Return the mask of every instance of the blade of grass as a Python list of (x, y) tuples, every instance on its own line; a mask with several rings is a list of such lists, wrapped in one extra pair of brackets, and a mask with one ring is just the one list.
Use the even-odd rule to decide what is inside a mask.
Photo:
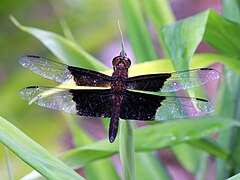
[[(224, 117), (233, 117), (235, 106), (235, 104), (233, 100), (233, 94), (237, 94), (229, 91), (233, 87), (228, 86), (227, 79), (226, 79), (228, 77), (235, 80), (235, 77), (229, 76), (228, 71), (231, 75), (232, 74), (228, 69), (227, 71), (225, 67), (223, 73), (226, 78), (221, 81), (220, 85), (219, 86), (217, 95), (216, 100), (216, 109), (215, 114)], [(217, 138), (217, 142), (223, 147), (229, 150), (230, 152), (230, 147), (232, 136), (232, 129), (226, 129), (225, 131), (219, 132)], [(216, 175), (217, 179), (221, 180), (226, 179), (229, 175), (229, 169), (226, 165), (225, 161), (221, 159), (217, 158), (216, 161)]]
[(196, 180), (205, 180), (206, 178), (205, 176), (207, 172), (208, 168), (208, 163), (209, 155), (205, 153), (202, 153), (200, 163), (200, 165), (196, 174)]
[(13, 180), (13, 176), (12, 171), (10, 160), (8, 152), (8, 150), (4, 145), (4, 151), (6, 159), (7, 168), (9, 179), (9, 180)]
[(87, 68), (95, 70), (106, 70), (107, 68), (105, 65), (95, 58), (82, 49), (80, 46), (69, 40), (55, 33), (46, 31), (39, 29), (31, 27), (24, 26), (19, 23), (15, 18), (11, 16), (10, 18), (15, 25), (20, 29), (32, 35), (43, 43), (53, 54), (64, 62), (70, 64), (70, 65), (81, 66), (85, 68)]
[(0, 142), (2, 143), (12, 151), (20, 158), (41, 174), (46, 178), (51, 179), (83, 179), (82, 177), (75, 172), (60, 160), (53, 155), (51, 154), (45, 149), (35, 142), (14, 126), (10, 123), (1, 117), (0, 118)]
[[(229, 69), (230, 68), (225, 67), (224, 70), (225, 79), (222, 83), (221, 89), (222, 89), (221, 94), (219, 94), (219, 97), (221, 97), (221, 101), (218, 103), (221, 105), (219, 108), (218, 114), (227, 117), (234, 117), (234, 114), (233, 109), (237, 112), (239, 108), (237, 102), (238, 104), (239, 91), (238, 93), (240, 81), (239, 74), (236, 74)], [(234, 128), (230, 130), (226, 130), (218, 135), (218, 141), (222, 146), (232, 150), (233, 151), (233, 155), (231, 161), (235, 162), (234, 155), (235, 154), (240, 152), (237, 150), (239, 147), (239, 142), (238, 138), (239, 130)], [(231, 20), (232, 21), (239, 23), (240, 21), (240, 5), (238, 0), (234, 0), (230, 1), (222, 0), (223, 6), (223, 16)], [(228, 166), (227, 167), (225, 162), (220, 159), (216, 159), (216, 169), (217, 167), (216, 177), (219, 179), (226, 179), (231, 174), (235, 172), (239, 172), (239, 164), (234, 165), (230, 169)], [(233, 41), (235, 37), (233, 34), (232, 38), (229, 36)], [(230, 36), (233, 32), (229, 32)], [(237, 117), (236, 115), (235, 113), (235, 117)]]
[(141, 0), (141, 2), (146, 13), (148, 18), (151, 20), (156, 30), (161, 47), (164, 53), (165, 57), (169, 57), (169, 55), (164, 43), (163, 40), (162, 34), (160, 32), (163, 26), (169, 25), (175, 21), (175, 18), (170, 6), (168, 0), (150, 0), (152, 1)]
[(120, 0), (121, 8), (128, 36), (128, 38), (130, 42), (137, 62), (143, 62), (149, 60), (155, 59), (158, 57), (154, 46), (148, 29), (141, 11), (140, 3), (136, 0), (130, 0), (132, 1), (126, 0)]
[[(104, 160), (97, 161), (90, 164), (85, 167), (85, 171), (87, 179), (91, 180), (92, 179), (109, 179), (107, 178), (114, 180), (120, 179), (113, 164), (112, 163), (109, 159), (102, 159)], [(74, 119), (73, 116), (69, 116), (69, 114), (66, 118), (66, 120), (70, 129), (72, 136), (74, 144), (76, 147), (80, 147), (93, 143), (94, 141), (90, 136), (86, 134), (86, 133), (78, 124), (75, 117)]]
[[(171, 179), (167, 172), (167, 171), (164, 167), (160, 162), (158, 158), (153, 153), (147, 152), (143, 152), (141, 153), (135, 153), (136, 165), (136, 179), (140, 180), (153, 179), (169, 180)], [(146, 173), (147, 172), (149, 173)]]
[[(196, 141), (197, 139), (205, 137), (209, 135), (214, 132), (218, 132), (230, 127), (235, 126), (240, 126), (239, 123), (228, 118), (214, 117), (206, 117), (202, 118), (197, 118), (194, 120), (182, 120), (170, 121), (162, 124), (158, 123), (154, 125), (138, 129), (134, 131), (134, 146), (136, 152), (143, 152), (156, 150), (174, 146), (181, 143), (190, 143), (195, 146), (204, 150), (209, 153), (219, 157), (226, 160), (229, 155), (226, 151), (219, 146), (208, 142), (190, 142), (192, 140)], [(113, 144), (109, 143), (108, 139), (92, 144), (71, 150), (64, 152), (60, 157), (64, 162), (74, 169), (80, 168), (85, 166), (94, 161), (108, 157), (118, 153), (118, 140), (117, 138)]]
[[(140, 128), (134, 131), (134, 143), (135, 151), (138, 152), (150, 151), (170, 147), (180, 143), (187, 142), (191, 140), (195, 140), (209, 135), (214, 132), (217, 132), (224, 129), (234, 126), (240, 126), (237, 122), (227, 118), (215, 117), (207, 117), (203, 118), (198, 118), (194, 120), (183, 120), (171, 121), (166, 123), (153, 125), (148, 127)], [(78, 168), (84, 166), (89, 163), (98, 159), (103, 158), (109, 157), (118, 152), (117, 139), (115, 143), (111, 144), (106, 140), (101, 141), (90, 145), (73, 150), (67, 152), (61, 155), (61, 159), (68, 164), (73, 168)], [(206, 144), (202, 143), (203, 144), (202, 148), (207, 151), (224, 159), (229, 155), (218, 146), (213, 150), (214, 146), (208, 147), (209, 143)]]
[(134, 148), (133, 135), (133, 131), (132, 122), (122, 120), (124, 121), (120, 121), (120, 126), (119, 145), (119, 153), (122, 165), (123, 171), (123, 179), (130, 179), (132, 180), (136, 179), (135, 176), (135, 167), (134, 162), (135, 164), (134, 157)]
[(64, 19), (60, 19), (59, 23), (60, 23), (62, 29), (65, 37), (71, 41), (73, 42), (77, 42), (76, 41), (67, 23)]
[(224, 147), (223, 147), (215, 142), (211, 140), (207, 139), (197, 139), (199, 140), (189, 141), (188, 140), (188, 144), (189, 144), (208, 153), (221, 158), (222, 159), (227, 160), (229, 158), (230, 152)]
[(200, 150), (187, 144), (181, 144), (171, 147), (172, 152), (173, 150), (174, 155), (180, 164), (187, 170), (193, 174), (194, 174), (198, 171), (199, 165), (200, 164), (198, 164), (200, 160), (201, 154)]
[(239, 180), (240, 178), (240, 173), (237, 174), (225, 180)]

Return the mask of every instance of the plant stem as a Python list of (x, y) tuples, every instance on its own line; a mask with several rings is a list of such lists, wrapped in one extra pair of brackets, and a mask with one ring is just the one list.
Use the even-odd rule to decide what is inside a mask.
[(135, 174), (134, 155), (134, 148), (133, 135), (133, 131), (132, 122), (130, 121), (126, 121), (122, 120), (124, 121), (120, 121), (120, 127), (119, 146), (119, 151), (120, 159), (122, 164), (123, 172), (123, 179), (128, 180), (134, 180), (135, 178)]
[(4, 151), (6, 159), (7, 167), (8, 172), (9, 180), (13, 180), (12, 170), (11, 167), (10, 160), (8, 152), (8, 150), (4, 145)]

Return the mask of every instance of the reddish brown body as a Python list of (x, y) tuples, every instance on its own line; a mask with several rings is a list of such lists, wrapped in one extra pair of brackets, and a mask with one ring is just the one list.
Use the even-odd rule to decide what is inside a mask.
[(124, 82), (124, 80), (128, 78), (128, 68), (130, 67), (131, 63), (130, 59), (125, 56), (127, 55), (121, 55), (120, 53), (120, 56), (115, 57), (112, 62), (114, 71), (112, 75), (112, 76), (114, 79), (114, 80), (111, 85), (112, 93), (112, 104), (113, 106), (109, 128), (109, 140), (111, 143), (115, 140), (118, 130), (119, 119), (121, 108), (122, 103), (123, 99), (123, 94), (126, 89), (126, 85)]

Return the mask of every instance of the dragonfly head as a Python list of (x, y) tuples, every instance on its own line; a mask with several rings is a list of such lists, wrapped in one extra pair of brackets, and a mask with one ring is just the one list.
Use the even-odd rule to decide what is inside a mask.
[(115, 57), (114, 59), (113, 57), (112, 63), (114, 70), (119, 69), (128, 69), (131, 65), (131, 61), (127, 56), (123, 55), (119, 54), (121, 55)]

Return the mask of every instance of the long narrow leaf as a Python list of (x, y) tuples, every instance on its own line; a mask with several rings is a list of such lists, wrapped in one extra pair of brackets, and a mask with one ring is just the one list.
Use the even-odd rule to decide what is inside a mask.
[(148, 18), (150, 19), (155, 27), (158, 37), (161, 47), (164, 53), (165, 57), (169, 57), (169, 55), (164, 44), (162, 35), (160, 32), (161, 28), (172, 23), (176, 20), (172, 11), (168, 0), (150, 0), (152, 1), (141, 0), (141, 2), (146, 13)]
[[(134, 133), (134, 141), (135, 151), (138, 152), (150, 151), (169, 147), (180, 143), (187, 142), (191, 140), (198, 139), (209, 135), (213, 132), (217, 132), (230, 127), (235, 126), (239, 126), (240, 124), (237, 122), (227, 118), (213, 117), (207, 117), (203, 118), (198, 118), (194, 120), (179, 120), (161, 124), (157, 124), (155, 125), (137, 129)], [(109, 157), (118, 152), (118, 148), (117, 143), (111, 144), (106, 140), (104, 140), (99, 142), (80, 148), (66, 152), (67, 153), (62, 154), (61, 159), (73, 168), (77, 168), (82, 167), (91, 162), (99, 159)], [(213, 155), (219, 155), (218, 153)]]
[(145, 21), (143, 15), (141, 11), (140, 3), (136, 0), (130, 0), (132, 1), (126, 0), (120, 0), (121, 7), (124, 19), (124, 21), (126, 24), (126, 30), (128, 34), (129, 39), (137, 62), (143, 62), (147, 60), (157, 59), (157, 54), (150, 35)]
[(167, 174), (167, 170), (165, 169), (163, 164), (160, 164), (160, 162), (158, 158), (153, 153), (149, 152), (143, 152), (141, 153), (135, 153), (136, 171), (136, 179), (139, 180), (153, 179), (170, 180), (170, 175)]
[[(108, 159), (102, 159), (104, 160), (97, 161), (85, 166), (85, 171), (87, 179), (108, 179), (116, 180), (120, 179), (112, 162)], [(85, 145), (93, 143), (94, 141), (79, 125), (76, 120), (76, 119), (71, 116), (67, 116), (66, 120), (67, 120), (72, 136), (74, 144), (77, 147), (81, 147)]]
[(13, 23), (20, 29), (32, 35), (36, 38), (40, 40), (53, 54), (64, 62), (70, 64), (70, 65), (81, 66), (85, 68), (87, 68), (97, 70), (106, 70), (107, 68), (105, 65), (82, 49), (81, 47), (77, 45), (73, 42), (55, 33), (31, 27), (24, 26), (19, 23), (14, 17), (10, 17)]
[(75, 172), (69, 167), (60, 160), (53, 155), (51, 154), (45, 149), (35, 142), (14, 126), (10, 123), (1, 117), (0, 118), (0, 142), (2, 143), (12, 151), (20, 158), (40, 173), (45, 177), (49, 179), (83, 179), (82, 177)]
[(134, 152), (133, 133), (133, 128), (131, 122), (127, 121), (122, 121), (124, 122), (120, 122), (120, 128), (119, 147), (119, 153), (122, 164), (123, 171), (123, 175), (124, 179), (135, 179), (135, 177)]

